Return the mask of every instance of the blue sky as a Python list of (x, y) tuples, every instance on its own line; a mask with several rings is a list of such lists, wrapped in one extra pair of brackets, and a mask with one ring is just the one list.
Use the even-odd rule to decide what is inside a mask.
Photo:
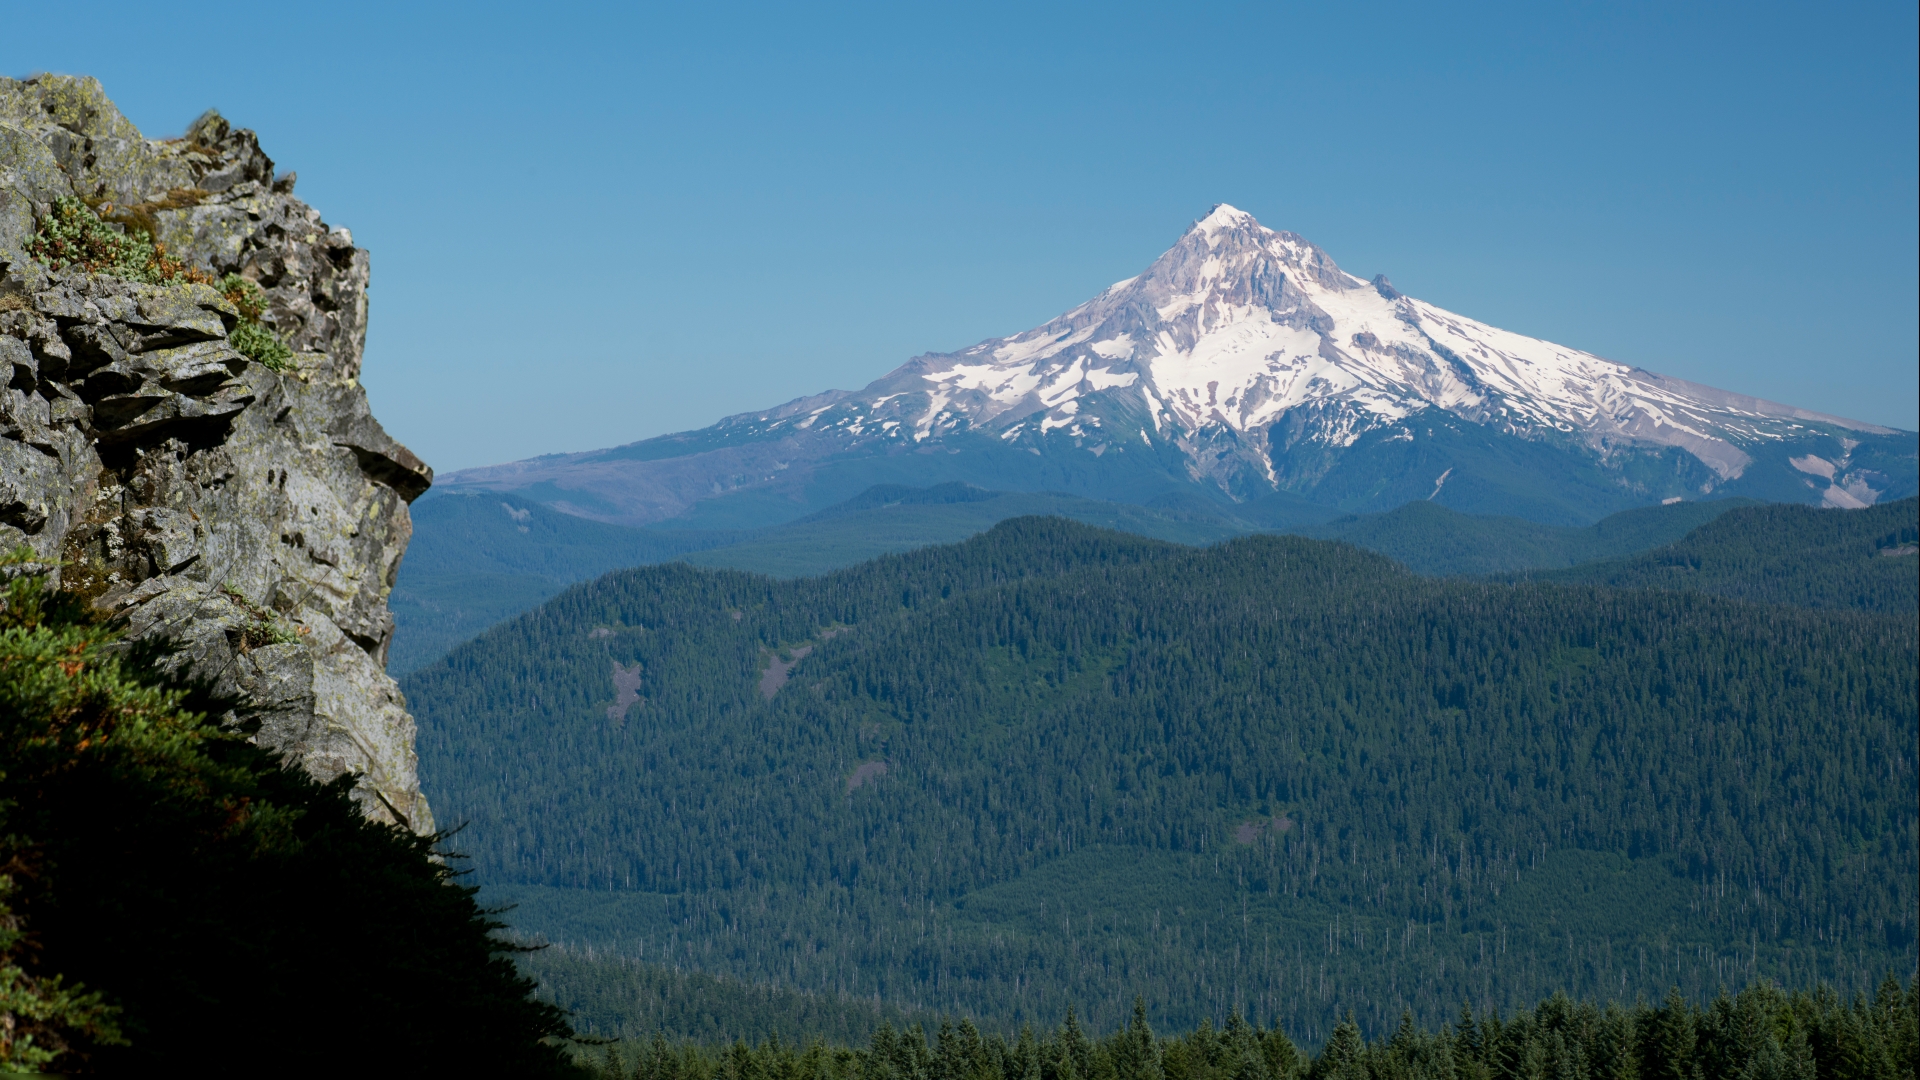
[(1363, 4), (840, 5), (258, 5), (44, 4), (9, 8), (0, 73), (92, 73), (149, 136), (176, 134), (208, 105), (250, 128), (330, 223), (346, 225), (373, 255), (372, 322), (365, 380), (382, 421), (441, 470), (636, 441), (832, 387), (858, 387), (911, 357), (1029, 328), (1141, 269), (1216, 201), (1315, 240), (1344, 267), (1467, 315), (1684, 378), (1901, 428), (1920, 428), (1915, 4)]

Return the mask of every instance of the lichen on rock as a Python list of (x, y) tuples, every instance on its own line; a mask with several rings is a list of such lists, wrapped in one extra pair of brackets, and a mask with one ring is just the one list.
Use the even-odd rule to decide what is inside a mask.
[[(177, 665), (238, 704), (229, 718), (321, 779), (360, 773), (356, 796), (369, 814), (428, 832), (434, 821), (417, 782), (413, 720), (384, 666), (395, 625), (385, 603), (411, 532), (408, 504), (432, 483), (432, 470), (381, 429), (358, 382), (367, 322), (368, 254), (293, 195), (294, 176), (278, 178), (254, 135), (209, 112), (177, 140), (143, 138), (91, 78), (0, 79), (0, 378), (0, 547), (30, 546), (41, 560), (62, 562), (62, 584), (126, 620), (133, 639), (162, 642)], [(80, 199), (110, 227), (142, 234), (193, 272), (155, 283), (38, 262), (30, 252), (37, 230), (62, 200)], [(268, 367), (235, 346), (263, 328), (293, 356)], [(247, 316), (214, 281), (249, 281)]]

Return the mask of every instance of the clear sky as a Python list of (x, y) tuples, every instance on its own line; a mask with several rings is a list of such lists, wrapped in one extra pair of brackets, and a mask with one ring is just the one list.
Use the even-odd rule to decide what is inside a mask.
[(859, 387), (914, 355), (1027, 329), (1139, 271), (1218, 201), (1316, 241), (1350, 272), (1388, 274), (1403, 291), (1476, 318), (1684, 378), (1905, 429), (1920, 427), (1915, 4), (1428, 3), (691, 5), (533, 4), (90, 4), (7, 5), (0, 74), (92, 73), (147, 135), (176, 135), (208, 105), (251, 128), (308, 201), (373, 252), (372, 325), (364, 380), (385, 426), (441, 470), (630, 442), (834, 387)]

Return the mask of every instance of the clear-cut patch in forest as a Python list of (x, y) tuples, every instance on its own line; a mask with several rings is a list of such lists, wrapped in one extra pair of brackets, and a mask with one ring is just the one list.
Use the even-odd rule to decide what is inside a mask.
[(846, 781), (846, 791), (850, 793), (869, 781), (876, 780), (888, 773), (888, 764), (883, 761), (865, 762), (857, 767)]
[(1249, 846), (1255, 843), (1263, 833), (1270, 831), (1276, 833), (1283, 833), (1289, 830), (1293, 824), (1288, 817), (1281, 815), (1270, 819), (1258, 818), (1243, 822), (1236, 827), (1234, 834), (1234, 841), (1241, 845)]
[(794, 648), (790, 652), (791, 660), (783, 660), (778, 652), (771, 652), (768, 666), (759, 683), (759, 691), (764, 700), (771, 700), (786, 683), (794, 666), (812, 652), (813, 646), (807, 645)]
[[(766, 650), (769, 654), (768, 665), (759, 682), (759, 692), (764, 700), (771, 700), (787, 682), (794, 667), (814, 651), (815, 644), (811, 643), (785, 651), (790, 658), (783, 660), (781, 650)], [(819, 632), (818, 641), (823, 643), (847, 631), (849, 627), (832, 627)]]
[(639, 689), (641, 685), (641, 666), (637, 661), (629, 670), (614, 660), (612, 676), (616, 692), (615, 702), (607, 710), (608, 719), (616, 724), (623, 724), (629, 708), (639, 700)]

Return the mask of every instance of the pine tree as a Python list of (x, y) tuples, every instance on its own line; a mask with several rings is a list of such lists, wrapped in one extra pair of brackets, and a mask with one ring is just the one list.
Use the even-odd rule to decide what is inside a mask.
[(1042, 1080), (1042, 1074), (1039, 1049), (1030, 1024), (1023, 1024), (1010, 1056), (1009, 1080)]
[(1662, 1007), (1653, 1012), (1650, 1023), (1646, 1028), (1641, 1047), (1641, 1080), (1692, 1080), (1696, 1041), (1696, 1027), (1692, 1008), (1675, 987), (1670, 989)]
[(1064, 1057), (1070, 1061), (1076, 1076), (1082, 1080), (1088, 1080), (1092, 1075), (1092, 1046), (1081, 1028), (1074, 1008), (1069, 1005), (1059, 1038)]
[(1277, 1025), (1261, 1036), (1261, 1051), (1266, 1063), (1268, 1074), (1275, 1080), (1295, 1080), (1300, 1071), (1300, 1053), (1295, 1045)]
[(1309, 1073), (1310, 1080), (1348, 1080), (1362, 1075), (1362, 1056), (1365, 1049), (1364, 1040), (1350, 1010), (1335, 1027), (1319, 1058), (1315, 1060)]
[(932, 1075), (932, 1080), (966, 1080), (969, 1071), (966, 1056), (963, 1052), (957, 1032), (951, 1020), (943, 1017), (936, 1036)]
[(1638, 1063), (1633, 1018), (1630, 1013), (1610, 1003), (1599, 1018), (1595, 1028), (1595, 1049), (1590, 1065), (1594, 1080), (1638, 1080)]
[(1144, 996), (1135, 996), (1132, 1013), (1123, 1037), (1115, 1049), (1114, 1062), (1119, 1080), (1164, 1080), (1158, 1046), (1147, 1019)]

